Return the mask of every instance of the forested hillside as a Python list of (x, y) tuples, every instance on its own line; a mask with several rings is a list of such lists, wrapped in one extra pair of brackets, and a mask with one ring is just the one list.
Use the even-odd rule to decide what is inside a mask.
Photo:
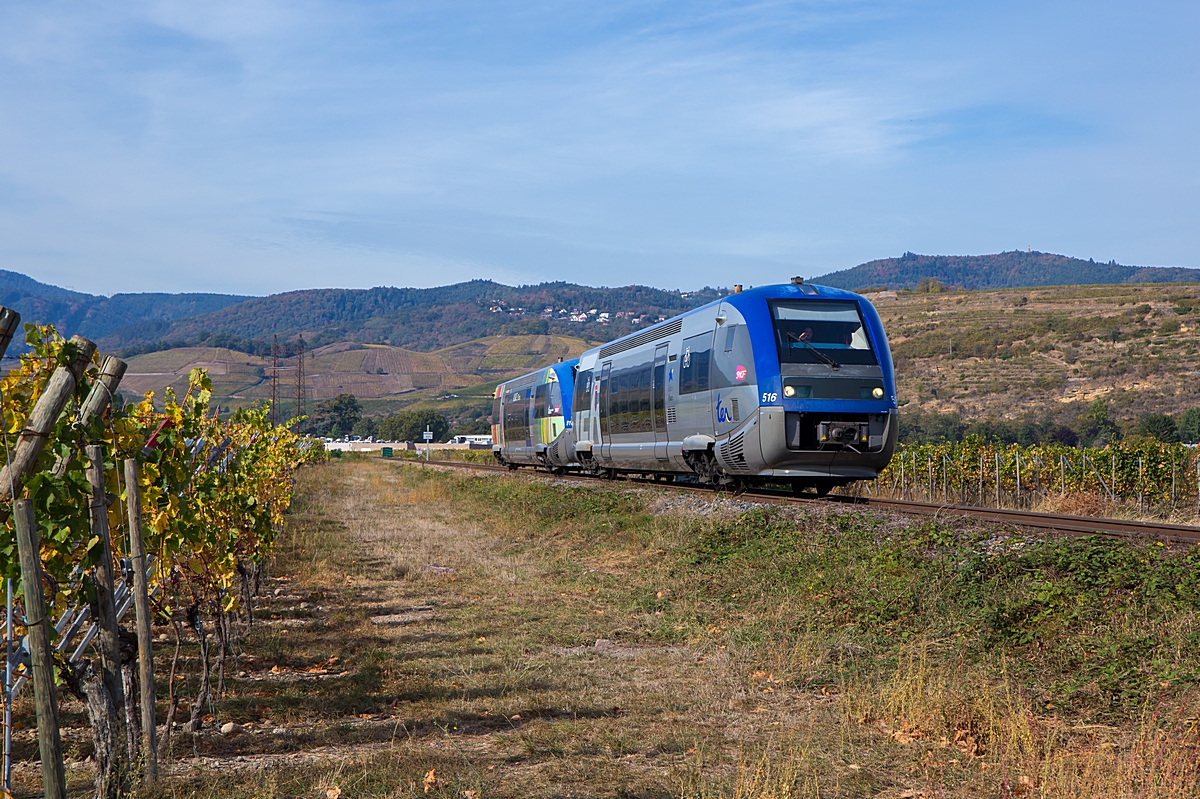
[(210, 313), (246, 300), (245, 296), (201, 293), (170, 294), (164, 293), (116, 294), (110, 297), (86, 294), (42, 283), (20, 273), (0, 270), (0, 304), (18, 311), (24, 320), (53, 325), (60, 330), (68, 330), (92, 339), (104, 338), (120, 327), (148, 320), (164, 323), (184, 317)]
[(568, 335), (595, 341), (613, 338), (718, 298), (723, 292), (712, 288), (690, 293), (639, 286), (596, 288), (560, 282), (516, 287), (478, 280), (430, 289), (393, 288), (305, 290), (251, 299), (212, 313), (169, 322), (153, 320), (122, 328), (101, 343), (111, 348), (130, 353), (186, 346), (220, 346), (255, 353), (267, 352), (273, 335), (290, 346), (297, 336), (304, 335), (308, 346), (320, 346), (344, 340), (428, 351), (496, 334), (545, 334)]
[(900, 257), (874, 260), (849, 269), (830, 273), (812, 280), (816, 283), (854, 290), (871, 287), (896, 289), (916, 287), (922, 279), (935, 279), (946, 285), (969, 289), (1133, 283), (1160, 283), (1200, 281), (1200, 270), (1178, 267), (1145, 267), (1121, 265), (1113, 261), (1102, 263), (1048, 253), (1015, 251), (989, 255), (969, 256), (929, 256), (907, 252)]

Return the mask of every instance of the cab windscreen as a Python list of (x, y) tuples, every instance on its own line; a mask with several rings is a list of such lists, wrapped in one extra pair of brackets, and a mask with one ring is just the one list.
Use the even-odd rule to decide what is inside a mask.
[(844, 364), (874, 365), (878, 362), (856, 303), (849, 301), (815, 300), (776, 300), (769, 302), (777, 347), (781, 363), (820, 364), (836, 368)]

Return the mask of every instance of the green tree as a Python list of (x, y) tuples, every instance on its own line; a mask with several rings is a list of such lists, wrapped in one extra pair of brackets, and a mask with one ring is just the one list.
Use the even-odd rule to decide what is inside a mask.
[(368, 417), (363, 417), (356, 422), (351, 430), (352, 434), (364, 438), (375, 435), (377, 431), (377, 424), (375, 419)]
[(325, 436), (338, 436), (350, 432), (361, 417), (361, 406), (355, 395), (344, 393), (325, 401), (316, 404), (311, 419), (311, 427), (314, 434)]
[(452, 437), (458, 435), (486, 435), (491, 433), (491, 425), (486, 417), (481, 417), (473, 420), (461, 422), (450, 432), (448, 437)]
[(406, 441), (421, 441), (423, 434), (427, 427), (433, 432), (435, 441), (443, 441), (449, 429), (449, 422), (444, 416), (432, 410), (413, 410), (399, 413), (388, 417), (378, 424), (377, 436), (383, 440)]
[(1142, 417), (1139, 423), (1138, 430), (1140, 434), (1149, 436), (1165, 443), (1179, 442), (1180, 438), (1176, 422), (1170, 415), (1159, 413), (1151, 413)]
[(1178, 423), (1178, 431), (1182, 440), (1186, 443), (1193, 444), (1200, 443), (1200, 408), (1191, 408), (1183, 413)]
[(1101, 447), (1120, 438), (1120, 429), (1109, 416), (1108, 403), (1101, 399), (1097, 399), (1090, 404), (1085, 412), (1078, 417), (1074, 426), (1079, 438), (1079, 444), (1086, 446), (1097, 446)]

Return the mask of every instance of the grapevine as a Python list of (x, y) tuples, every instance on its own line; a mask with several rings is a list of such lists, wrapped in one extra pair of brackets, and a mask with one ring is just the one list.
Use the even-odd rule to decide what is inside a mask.
[[(111, 501), (107, 510), (116, 573), (129, 556), (130, 526), (126, 517), (122, 464), (125, 459), (136, 458), (145, 550), (153, 557), (152, 576), (159, 621), (172, 621), (178, 634), (185, 619), (207, 654), (208, 619), (219, 640), (221, 669), (233, 629), (232, 618), (253, 598), (253, 582), (271, 553), (292, 498), (295, 469), (326, 457), (322, 446), (270, 421), (270, 407), (243, 408), (222, 420), (211, 406), (211, 383), (204, 370), (193, 370), (182, 397), (168, 388), (160, 399), (151, 394), (86, 421), (78, 415), (85, 397), (96, 383), (99, 361), (95, 358), (46, 440), (32, 473), (15, 492), (33, 503), (50, 617), (89, 605), (96, 591), (90, 578), (105, 551), (91, 524), (85, 446), (99, 444), (105, 454), (104, 475)], [(29, 351), (1, 381), (5, 453), (11, 453), (56, 368), (71, 362), (79, 350), (49, 326), (25, 325)], [(20, 587), (21, 573), (11, 513), (0, 531), (0, 572)], [(201, 694), (192, 713), (194, 724), (207, 686), (209, 664), (205, 653)], [(173, 682), (170, 688), (171, 716), (177, 703)], [(63, 676), (69, 680), (70, 666), (63, 662)]]
[(1112, 502), (1130, 502), (1145, 508), (1200, 504), (1200, 453), (1196, 448), (1150, 440), (1119, 441), (1102, 448), (1080, 448), (1051, 442), (1029, 446), (999, 444), (971, 436), (961, 442), (899, 446), (889, 466), (879, 474), (876, 492), (994, 505), (998, 494), (1002, 504), (1032, 503), (1038, 496), (1073, 494), (1096, 496)]

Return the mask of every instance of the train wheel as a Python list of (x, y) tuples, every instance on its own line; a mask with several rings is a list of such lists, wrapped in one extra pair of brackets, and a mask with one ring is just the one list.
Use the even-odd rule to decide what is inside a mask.
[(519, 466), (515, 463), (509, 462), (504, 464), (508, 469), (510, 471), (516, 471)]

